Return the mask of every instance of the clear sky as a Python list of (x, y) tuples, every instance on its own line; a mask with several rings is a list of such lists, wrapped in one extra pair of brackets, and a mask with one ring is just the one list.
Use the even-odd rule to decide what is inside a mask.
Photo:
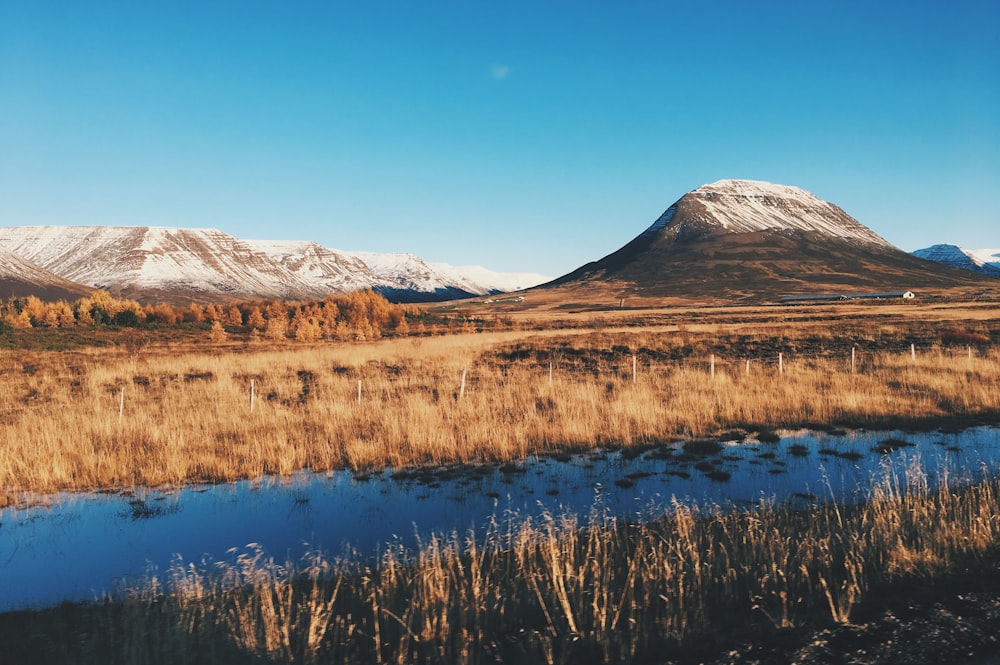
[(79, 224), (214, 227), (243, 238), (306, 239), (339, 249), (412, 252), (428, 260), (557, 275), (600, 257), (629, 241), (686, 191), (723, 178), (757, 179), (802, 187), (835, 204), (906, 251), (944, 241), (972, 248), (1000, 247), (1000, 2), (993, 0), (648, 1), (276, 1), (272, 2), (0, 0), (0, 225)]

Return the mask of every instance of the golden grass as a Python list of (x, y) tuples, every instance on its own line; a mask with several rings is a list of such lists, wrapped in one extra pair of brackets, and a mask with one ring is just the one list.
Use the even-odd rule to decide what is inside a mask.
[(386, 340), (377, 343), (266, 348), (234, 346), (203, 351), (151, 346), (138, 355), (109, 351), (6, 353), (0, 356), (0, 485), (5, 491), (0, 503), (17, 501), (19, 493), (223, 480), (297, 471), (510, 460), (545, 451), (589, 449), (598, 444), (644, 445), (676, 437), (704, 436), (735, 427), (754, 429), (818, 423), (884, 427), (956, 416), (996, 419), (1000, 413), (1000, 353), (989, 349), (946, 348), (922, 341), (915, 361), (906, 344), (884, 342), (885, 330), (857, 339), (856, 369), (851, 372), (849, 341), (814, 328), (806, 338), (745, 326), (697, 330), (692, 326), (662, 326), (653, 328), (494, 333)]
[(166, 662), (427, 663), (609, 663), (675, 656), (706, 638), (718, 640), (733, 630), (744, 637), (807, 622), (845, 622), (866, 591), (902, 580), (927, 580), (971, 567), (995, 570), (995, 556), (1000, 540), (1000, 481), (931, 491), (916, 467), (900, 480), (890, 475), (876, 479), (868, 502), (854, 507), (822, 506), (795, 512), (764, 502), (754, 510), (693, 509), (679, 504), (644, 525), (621, 522), (596, 509), (585, 519), (569, 514), (495, 524), (485, 536), (453, 534), (433, 537), (414, 551), (387, 548), (377, 565), (350, 556), (338, 560), (312, 552), (299, 562), (277, 562), (252, 545), (227, 562), (194, 564), (179, 561), (161, 577), (154, 577), (102, 603), (0, 617), (0, 631), (13, 637), (20, 620), (32, 628), (8, 644), (39, 656), (68, 651), (76, 662), (162, 663)]

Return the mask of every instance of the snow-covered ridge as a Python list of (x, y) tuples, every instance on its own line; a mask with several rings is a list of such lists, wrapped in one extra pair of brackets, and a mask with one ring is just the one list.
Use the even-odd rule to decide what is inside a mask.
[(381, 253), (361, 251), (351, 251), (346, 254), (364, 263), (379, 281), (376, 288), (391, 289), (401, 289), (425, 293), (444, 291), (462, 292), (471, 295), (483, 295), (490, 290), (463, 279), (454, 280), (433, 270), (427, 263), (413, 254), (400, 252), (388, 253)]
[(264, 254), (290, 272), (297, 278), (317, 289), (320, 294), (342, 292), (372, 288), (379, 280), (363, 262), (346, 253), (324, 247), (311, 241), (290, 241), (248, 240), (244, 242), (255, 250)]
[(457, 281), (463, 279), (484, 287), (488, 287), (490, 291), (507, 292), (520, 291), (553, 280), (554, 277), (531, 272), (520, 272), (504, 273), (496, 272), (480, 266), (453, 266), (443, 263), (429, 263), (428, 265), (437, 272)]
[(475, 295), (522, 290), (551, 280), (551, 277), (534, 273), (505, 273), (493, 271), (480, 266), (455, 266), (439, 262), (429, 263), (411, 253), (381, 253), (361, 251), (346, 251), (343, 253), (365, 263), (386, 288), (403, 288), (424, 292), (441, 291), (451, 289)]
[(215, 294), (238, 298), (321, 298), (327, 295), (363, 289), (375, 289), (405, 300), (410, 292), (418, 299), (480, 295), (503, 290), (501, 273), (488, 273), (494, 277), (481, 284), (482, 268), (467, 276), (462, 269), (443, 264), (432, 268), (415, 255), (399, 253), (343, 252), (308, 241), (242, 240), (216, 229), (188, 229), (161, 227), (57, 226), (0, 228), (0, 247), (62, 278), (93, 288), (152, 290), (181, 298), (188, 294), (210, 300)]
[[(701, 209), (699, 216), (703, 221), (734, 233), (791, 230), (823, 234), (839, 238), (893, 248), (891, 244), (837, 207), (800, 188), (750, 180), (721, 180), (700, 187), (685, 195), (678, 204), (685, 201), (696, 202)], [(649, 230), (669, 223), (666, 212)]]
[(194, 292), (236, 294), (251, 293), (270, 298), (292, 297), (308, 286), (261, 252), (234, 237), (215, 229), (183, 229), (160, 227), (65, 226), (19, 227), (0, 229), (0, 245), (62, 277), (91, 287), (154, 289), (162, 291), (189, 290)]

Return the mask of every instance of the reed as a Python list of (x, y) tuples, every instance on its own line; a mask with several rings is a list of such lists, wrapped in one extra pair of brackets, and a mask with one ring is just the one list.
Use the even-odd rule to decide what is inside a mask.
[(102, 602), (20, 615), (0, 615), (0, 631), (8, 635), (24, 622), (33, 628), (13, 641), (13, 649), (37, 649), (36, 658), (86, 643), (73, 662), (445, 663), (606, 663), (672, 657), (730, 634), (745, 635), (806, 623), (845, 622), (867, 591), (907, 580), (929, 581), (972, 566), (994, 569), (1000, 537), (1000, 480), (957, 488), (945, 483), (932, 491), (916, 466), (900, 478), (887, 473), (875, 479), (869, 501), (853, 506), (822, 505), (796, 512), (765, 501), (753, 510), (697, 509), (677, 503), (661, 508), (642, 523), (621, 521), (597, 507), (587, 516), (546, 515), (533, 521), (512, 516), (479, 534), (443, 534), (431, 537), (414, 550), (388, 547), (376, 563), (350, 553), (335, 559), (313, 551), (297, 562), (277, 562), (252, 544), (225, 562), (176, 563), (171, 569)]
[[(1000, 415), (1000, 352), (984, 346), (970, 359), (968, 350), (923, 345), (912, 360), (909, 347), (872, 351), (858, 343), (857, 371), (851, 372), (849, 344), (832, 353), (787, 349), (788, 342), (760, 335), (749, 373), (746, 369), (747, 346), (729, 347), (705, 333), (696, 344), (657, 330), (626, 330), (492, 333), (381, 341), (376, 343), (250, 348), (237, 345), (203, 351), (151, 345), (141, 354), (95, 350), (76, 352), (5, 352), (0, 357), (0, 421), (0, 504), (19, 501), (21, 493), (226, 480), (312, 470), (516, 460), (532, 453), (590, 449), (599, 444), (647, 445), (678, 437), (703, 437), (731, 428), (766, 429), (815, 423), (877, 427), (932, 425), (944, 418), (995, 419)], [(779, 374), (776, 348), (785, 348)], [(716, 348), (713, 375), (708, 348)], [(251, 381), (256, 395), (251, 411)]]

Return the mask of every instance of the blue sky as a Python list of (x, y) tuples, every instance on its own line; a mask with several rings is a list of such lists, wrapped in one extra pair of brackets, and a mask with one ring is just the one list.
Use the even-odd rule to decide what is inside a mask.
[(243, 238), (309, 239), (334, 248), (413, 252), (428, 260), (559, 275), (622, 246), (686, 191), (723, 178), (750, 178), (798, 186), (834, 203), (906, 251), (944, 241), (973, 248), (1000, 247), (1000, 7), (997, 0), (756, 2), (479, 2), (272, 2), (0, 0), (0, 225), (85, 224), (215, 227)]

